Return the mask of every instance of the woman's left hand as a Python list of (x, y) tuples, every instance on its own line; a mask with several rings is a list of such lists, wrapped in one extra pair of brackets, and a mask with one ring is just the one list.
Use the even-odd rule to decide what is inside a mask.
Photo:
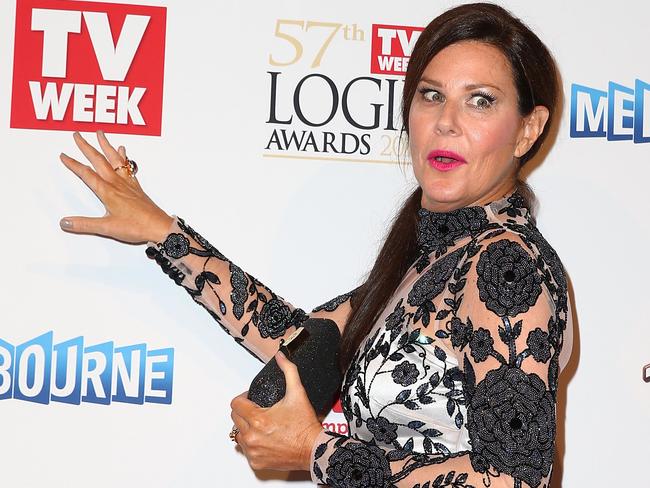
[(280, 401), (268, 408), (260, 407), (247, 398), (247, 392), (240, 394), (231, 401), (231, 417), (235, 425), (240, 431), (235, 438), (241, 447), (252, 469), (266, 469), (287, 471), (300, 470), (310, 471), (309, 463), (312, 448), (316, 438), (323, 428), (309, 400), (300, 379), (297, 366), (286, 358), (282, 353), (278, 352), (275, 357), (278, 364), (285, 376), (286, 384), (286, 394)]

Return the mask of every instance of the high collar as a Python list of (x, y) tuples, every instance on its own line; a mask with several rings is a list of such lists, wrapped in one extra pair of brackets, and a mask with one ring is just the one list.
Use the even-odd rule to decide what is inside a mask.
[(435, 250), (437, 254), (445, 253), (447, 247), (451, 246), (459, 239), (480, 233), (492, 227), (498, 227), (499, 217), (503, 216), (507, 218), (526, 217), (530, 214), (522, 195), (514, 189), (502, 197), (482, 205), (463, 207), (446, 212), (436, 212), (420, 207), (417, 213), (417, 236), (418, 250), (422, 253), (429, 253)]

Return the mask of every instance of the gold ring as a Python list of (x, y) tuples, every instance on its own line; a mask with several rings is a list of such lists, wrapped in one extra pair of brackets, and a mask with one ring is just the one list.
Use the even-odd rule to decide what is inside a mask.
[(234, 442), (237, 443), (236, 439), (236, 435), (241, 431), (235, 426), (234, 425), (230, 433), (229, 434), (230, 439)]
[(127, 158), (126, 160), (126, 164), (124, 164), (114, 169), (116, 172), (121, 169), (126, 169), (129, 176), (134, 177), (138, 170), (138, 168), (137, 163), (133, 160)]

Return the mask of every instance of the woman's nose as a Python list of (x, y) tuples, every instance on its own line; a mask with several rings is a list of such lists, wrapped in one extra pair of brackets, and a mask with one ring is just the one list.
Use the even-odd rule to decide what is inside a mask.
[(460, 134), (457, 117), (458, 117), (457, 110), (453, 105), (448, 102), (444, 102), (440, 107), (435, 126), (435, 132), (440, 135), (456, 135)]

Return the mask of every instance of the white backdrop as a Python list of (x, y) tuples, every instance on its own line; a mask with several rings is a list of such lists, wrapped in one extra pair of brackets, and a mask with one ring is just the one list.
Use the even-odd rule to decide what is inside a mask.
[[(155, 124), (143, 111), (145, 125), (103, 124), (112, 142), (126, 145), (129, 155), (139, 163), (141, 184), (162, 208), (183, 218), (231, 259), (294, 304), (306, 310), (356, 286), (368, 271), (392, 214), (415, 183), (408, 168), (401, 171), (392, 152), (395, 132), (386, 129), (390, 82), (399, 90), (401, 76), (370, 72), (372, 24), (421, 27), (455, 2), (297, 2), (183, 2), (175, 0), (138, 0), (138, 5), (166, 7), (161, 135), (142, 135)], [(244, 391), (262, 365), (237, 345), (144, 255), (144, 248), (95, 237), (64, 234), (57, 223), (65, 215), (103, 215), (101, 204), (57, 159), (61, 151), (80, 158), (65, 122), (28, 128), (12, 121), (11, 97), (21, 66), (40, 62), (42, 52), (23, 50), (14, 65), (15, 32), (29, 30), (31, 25), (16, 25), (16, 1), (0, 2), (0, 133), (3, 161), (1, 203), (4, 223), (0, 249), (3, 266), (0, 339), (16, 347), (52, 330), (54, 345), (81, 336), (85, 347), (113, 341), (115, 348), (145, 343), (147, 350), (174, 348), (172, 403), (42, 404), (11, 398), (0, 400), (2, 485), (15, 487), (216, 486), (287, 486), (309, 486), (306, 475), (253, 472), (229, 439), (231, 398)], [(539, 227), (565, 263), (573, 287), (577, 330), (573, 361), (562, 379), (559, 449), (554, 487), (650, 486), (646, 446), (650, 435), (650, 384), (642, 380), (642, 367), (650, 362), (650, 333), (646, 311), (649, 267), (644, 249), (650, 235), (648, 189), (650, 146), (631, 140), (608, 140), (633, 131), (630, 120), (635, 109), (637, 138), (650, 136), (650, 65), (647, 60), (649, 6), (642, 2), (560, 1), (532, 2), (516, 0), (499, 2), (529, 24), (556, 56), (562, 75), (565, 101), (555, 143), (543, 162), (532, 169), (529, 179), (540, 201)], [(349, 92), (350, 111), (360, 124), (372, 123), (372, 103), (383, 104), (379, 129), (358, 129), (345, 120), (341, 110), (323, 127), (310, 127), (299, 121), (291, 102), (299, 81), (309, 75), (301, 90), (301, 109), (311, 122), (326, 120), (330, 107), (328, 77), (342, 96), (345, 86), (356, 77), (374, 77), (354, 83)], [(596, 117), (599, 100), (611, 122), (609, 137), (571, 138), (571, 85), (575, 84), (604, 92), (608, 99), (576, 94), (578, 131), (590, 98)], [(283, 150), (282, 131), (313, 131), (314, 142), (303, 151)], [(269, 123), (273, 75), (277, 83), (277, 120), (294, 116), (291, 124)], [(81, 2), (31, 1), (37, 8), (54, 9)], [(311, 66), (333, 28), (318, 22), (340, 24), (316, 66)], [(340, 153), (321, 150), (326, 131)], [(70, 54), (68, 65), (96, 62)], [(637, 97), (616, 86), (607, 94), (611, 82), (635, 89)], [(327, 422), (344, 423), (343, 414), (332, 412)], [(148, 97), (145, 101), (160, 112), (160, 101)], [(303, 45), (301, 57), (286, 35)], [(366, 133), (368, 146), (351, 144)], [(93, 122), (80, 123), (85, 131), (95, 130)], [(33, 114), (32, 106), (21, 104), (20, 111)], [(395, 92), (395, 116), (399, 111), (399, 91)], [(339, 145), (348, 138), (347, 155)]]

